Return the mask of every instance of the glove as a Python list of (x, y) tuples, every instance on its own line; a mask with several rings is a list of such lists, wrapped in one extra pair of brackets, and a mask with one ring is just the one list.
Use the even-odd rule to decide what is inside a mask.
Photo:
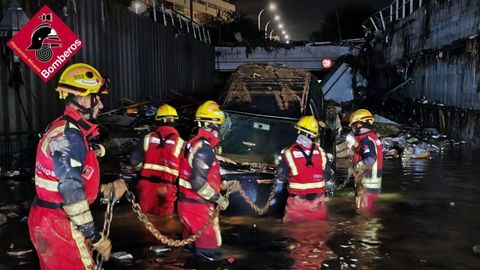
[(128, 189), (126, 184), (124, 180), (120, 178), (108, 184), (102, 184), (100, 190), (105, 198), (109, 198), (112, 188), (114, 191), (115, 199), (117, 200), (121, 198)]
[(229, 203), (228, 199), (224, 196), (220, 196), (217, 200), (216, 202), (220, 209), (220, 210), (224, 210), (228, 207)]
[(101, 239), (93, 244), (93, 249), (100, 253), (104, 260), (104, 261), (108, 261), (110, 257), (112, 245), (110, 239), (106, 237), (102, 234), (102, 235)]

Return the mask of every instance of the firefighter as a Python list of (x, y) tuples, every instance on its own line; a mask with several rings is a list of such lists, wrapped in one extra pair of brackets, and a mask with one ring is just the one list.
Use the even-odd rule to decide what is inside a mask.
[[(212, 101), (207, 101), (197, 108), (195, 116), (195, 122), (197, 122), (199, 127), (198, 133), (191, 139), (187, 143), (181, 162), (179, 184), (179, 194), (178, 213), (183, 226), (183, 237), (186, 238), (194, 234), (206, 223), (209, 218), (209, 213), (218, 205), (222, 211), (228, 207), (228, 200), (220, 194), (221, 186), (221, 179), (219, 163), (216, 158), (214, 151), (220, 140), (220, 126), (225, 122), (225, 117), (224, 113), (216, 102)], [(185, 246), (185, 250), (194, 252), (197, 257), (204, 261), (215, 261), (220, 259), (221, 255), (219, 248), (222, 242), (218, 216), (201, 236), (196, 241), (194, 245)]]
[(354, 147), (353, 168), (353, 175), (355, 180), (356, 190), (356, 195), (355, 200), (356, 208), (367, 212), (372, 213), (375, 201), (378, 197), (381, 190), (383, 161), (383, 147), (377, 136), (372, 130), (372, 126), (374, 122), (374, 117), (367, 109), (359, 109), (352, 113), (350, 117), (349, 124), (354, 133)]
[(143, 212), (161, 216), (173, 215), (177, 189), (176, 185), (179, 174), (179, 165), (184, 143), (174, 125), (179, 118), (176, 109), (168, 104), (165, 104), (158, 107), (156, 112), (155, 119), (159, 125), (155, 131), (146, 135), (141, 143), (137, 144), (131, 156), (131, 163), (139, 170), (141, 169), (139, 181), (137, 187), (140, 205)]
[[(65, 111), (62, 116), (53, 121), (41, 138), (37, 148), (35, 170), (35, 182), (36, 196), (33, 200), (28, 219), (30, 237), (38, 254), (41, 269), (94, 269), (94, 263), (92, 259), (92, 248), (102, 255), (105, 261), (109, 259), (111, 248), (111, 241), (96, 229), (89, 206), (96, 199), (99, 188), (100, 173), (97, 154), (105, 151), (95, 151), (91, 140), (99, 134), (97, 125), (93, 123), (103, 106), (99, 94), (106, 94), (109, 89), (109, 81), (90, 65), (82, 63), (78, 63), (68, 66), (61, 75), (57, 89), (61, 99), (66, 99)], [(119, 179), (112, 183), (102, 185), (101, 189), (107, 194), (114, 189), (116, 199), (120, 198), (126, 190), (126, 186), (123, 180)], [(94, 147), (100, 150), (104, 147)]]
[(298, 134), (296, 141), (289, 147), (283, 150), (281, 156), (277, 171), (279, 180), (288, 180), (288, 191), (289, 195), (285, 211), (284, 222), (294, 222), (323, 220), (327, 219), (327, 211), (325, 203), (326, 180), (331, 178), (330, 169), (330, 165), (325, 152), (315, 141), (319, 133), (319, 125), (314, 116), (303, 116), (293, 127), (298, 130)]

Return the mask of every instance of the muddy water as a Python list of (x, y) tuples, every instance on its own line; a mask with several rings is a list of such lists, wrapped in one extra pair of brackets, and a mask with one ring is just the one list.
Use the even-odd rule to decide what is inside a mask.
[[(479, 155), (474, 156), (470, 149), (457, 149), (448, 155), (426, 160), (385, 160), (383, 192), (377, 204), (376, 212), (372, 215), (359, 214), (353, 208), (353, 188), (348, 186), (329, 201), (329, 221), (285, 226), (279, 218), (223, 217), (224, 255), (233, 263), (223, 262), (206, 264), (197, 262), (190, 254), (177, 249), (162, 255), (155, 255), (147, 249), (158, 243), (145, 231), (126, 205), (120, 205), (116, 210), (111, 234), (115, 251), (127, 251), (135, 258), (129, 263), (120, 263), (113, 260), (105, 264), (107, 269), (321, 269), (480, 269), (480, 258), (472, 253), (472, 246), (480, 242), (480, 174)], [(21, 258), (6, 256), (6, 251), (24, 250), (29, 248), (27, 229), (25, 220), (0, 227), (0, 269), (38, 269), (34, 252)], [(180, 236), (180, 226), (175, 218), (167, 219), (153, 219), (154, 223), (172, 236)]]

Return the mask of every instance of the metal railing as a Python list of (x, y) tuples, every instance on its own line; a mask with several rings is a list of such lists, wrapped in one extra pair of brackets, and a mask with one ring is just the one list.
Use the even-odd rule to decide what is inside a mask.
[(211, 44), (210, 34), (208, 29), (193, 21), (189, 18), (178, 12), (173, 9), (165, 8), (163, 1), (156, 1), (160, 4), (154, 8), (152, 4), (142, 1), (143, 3), (151, 8), (153, 13), (153, 18), (156, 23), (159, 19), (166, 26), (171, 26), (177, 30), (177, 31), (190, 34), (191, 32), (196, 40), (210, 44)]
[(373, 33), (386, 31), (386, 26), (397, 21), (403, 19), (411, 14), (422, 6), (423, 2), (422, 0), (396, 0), (391, 4), (383, 9), (377, 12), (362, 23), (362, 26), (365, 32), (365, 37)]

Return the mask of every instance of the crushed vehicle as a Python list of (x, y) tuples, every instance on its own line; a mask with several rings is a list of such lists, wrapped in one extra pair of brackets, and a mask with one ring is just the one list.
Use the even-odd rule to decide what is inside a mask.
[(246, 194), (251, 201), (246, 204), (253, 203), (260, 207), (265, 205), (272, 192), (275, 193), (271, 202), (269, 210), (263, 212), (270, 215), (283, 214), (287, 194), (285, 189), (281, 187), (274, 187), (276, 167), (281, 150), (289, 146), (295, 141), (297, 133), (293, 126), (296, 121), (303, 115), (314, 115), (317, 119), (322, 121), (324, 128), (320, 143), (328, 153), (335, 153), (335, 131), (336, 111), (327, 111), (324, 105), (323, 93), (316, 77), (309, 72), (301, 69), (287, 67), (283, 65), (248, 63), (240, 66), (231, 76), (224, 96), (221, 101), (222, 107), (228, 114), (227, 131), (221, 143), (223, 160), (221, 160), (222, 178), (227, 181), (239, 180), (243, 193), (233, 193), (230, 198), (230, 206), (226, 213), (245, 214), (262, 214), (245, 204)]

